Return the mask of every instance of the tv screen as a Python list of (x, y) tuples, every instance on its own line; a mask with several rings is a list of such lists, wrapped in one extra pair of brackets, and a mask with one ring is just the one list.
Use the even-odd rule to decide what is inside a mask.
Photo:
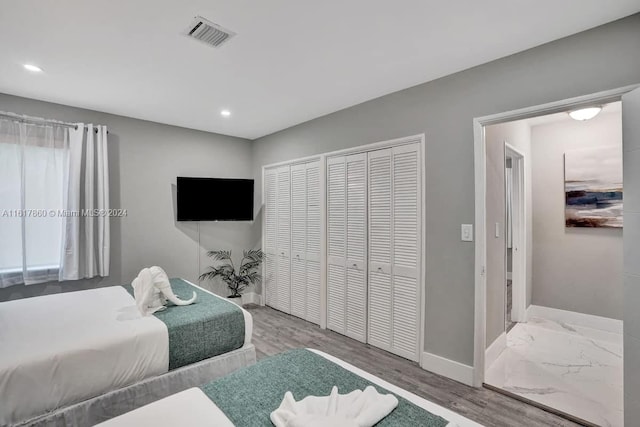
[(192, 177), (177, 177), (177, 221), (253, 221), (253, 210), (254, 180), (243, 179), (198, 178)]

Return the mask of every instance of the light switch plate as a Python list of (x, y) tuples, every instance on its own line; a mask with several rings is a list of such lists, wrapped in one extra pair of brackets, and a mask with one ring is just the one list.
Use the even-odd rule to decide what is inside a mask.
[(500, 223), (495, 223), (495, 238), (499, 238), (500, 236)]
[(473, 240), (473, 225), (471, 224), (462, 224), (461, 227), (461, 240), (464, 241), (472, 242)]

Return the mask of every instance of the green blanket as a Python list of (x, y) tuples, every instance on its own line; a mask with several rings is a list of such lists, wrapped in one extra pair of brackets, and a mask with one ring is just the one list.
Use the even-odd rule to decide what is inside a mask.
[[(279, 354), (262, 360), (255, 365), (237, 371), (203, 386), (203, 390), (212, 401), (218, 406), (237, 427), (248, 427), (271, 426), (270, 413), (279, 407), (286, 391), (291, 391), (296, 401), (311, 395), (321, 396), (329, 394), (334, 385), (338, 387), (339, 393), (343, 394), (372, 385), (381, 393), (389, 393), (389, 391), (372, 383), (367, 380), (308, 350), (298, 349)], [(396, 395), (399, 401), (398, 407), (390, 414), (378, 423), (377, 426), (442, 427), (448, 424), (446, 420), (427, 411)]]
[[(195, 363), (239, 348), (243, 346), (245, 337), (245, 330), (244, 317), (240, 308), (236, 305), (201, 290), (180, 279), (170, 279), (171, 286), (175, 294), (182, 299), (190, 299), (194, 290), (197, 294), (197, 299), (194, 304), (186, 306), (175, 306), (169, 302), (167, 309), (153, 314), (167, 325), (169, 338), (169, 370)], [(133, 295), (133, 287), (126, 285), (125, 288)]]

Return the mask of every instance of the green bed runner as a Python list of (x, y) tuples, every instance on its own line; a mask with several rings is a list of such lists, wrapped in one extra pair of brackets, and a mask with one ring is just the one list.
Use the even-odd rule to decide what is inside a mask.
[[(175, 306), (169, 302), (167, 309), (153, 314), (167, 325), (169, 338), (169, 370), (195, 363), (239, 348), (243, 346), (245, 337), (244, 317), (240, 308), (236, 305), (201, 290), (181, 279), (170, 279), (171, 286), (175, 294), (182, 299), (190, 299), (194, 290), (197, 294), (197, 299), (194, 304), (186, 306)], [(133, 295), (133, 290), (131, 286), (125, 285), (125, 289)]]
[[(227, 416), (238, 427), (248, 427), (271, 426), (270, 413), (279, 407), (286, 391), (291, 391), (296, 401), (312, 395), (319, 396), (328, 395), (334, 385), (338, 387), (339, 393), (343, 394), (372, 385), (382, 394), (390, 392), (347, 370), (319, 355), (305, 349), (297, 349), (264, 359), (254, 365), (235, 372), (201, 387), (207, 395)], [(399, 406), (390, 414), (378, 423), (377, 426), (418, 427), (416, 426), (442, 427), (448, 424), (446, 420), (419, 407), (397, 395)]]

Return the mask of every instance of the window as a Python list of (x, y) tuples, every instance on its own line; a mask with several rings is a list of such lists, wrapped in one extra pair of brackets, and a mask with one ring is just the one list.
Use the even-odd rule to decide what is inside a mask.
[(64, 221), (62, 214), (64, 199), (65, 164), (67, 160), (68, 151), (65, 147), (68, 136), (65, 129), (32, 125), (4, 120), (0, 121), (0, 287), (21, 283), (34, 283), (57, 280), (61, 257), (61, 243)]

